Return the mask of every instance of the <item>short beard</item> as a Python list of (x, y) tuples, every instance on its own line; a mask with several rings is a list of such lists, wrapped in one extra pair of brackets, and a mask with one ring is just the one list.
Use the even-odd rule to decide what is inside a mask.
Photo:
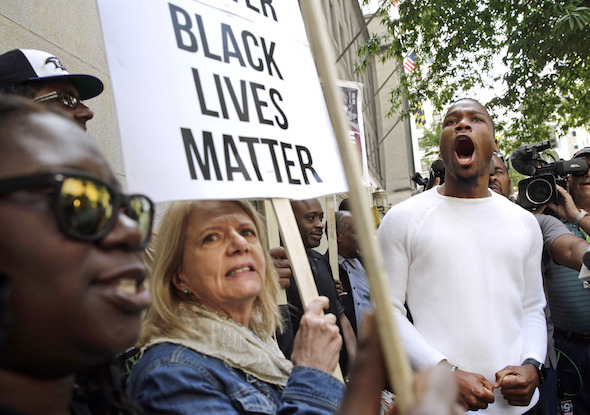
[(477, 187), (479, 183), (479, 176), (474, 176), (465, 179), (461, 179), (460, 182), (461, 183), (466, 187), (473, 188)]
[(477, 174), (473, 175), (469, 177), (465, 177), (455, 174), (453, 174), (457, 184), (458, 185), (464, 188), (467, 188), (472, 189), (478, 187), (480, 178), (481, 176)]

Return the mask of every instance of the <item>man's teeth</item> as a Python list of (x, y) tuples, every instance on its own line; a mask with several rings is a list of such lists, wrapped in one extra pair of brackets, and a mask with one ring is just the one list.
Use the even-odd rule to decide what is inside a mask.
[(118, 280), (116, 284), (115, 285), (115, 290), (120, 291), (126, 294), (132, 295), (137, 293), (138, 283), (137, 285), (137, 280), (129, 278), (124, 278), (119, 280)]
[(247, 267), (243, 267), (235, 270), (229, 273), (231, 274), (228, 275), (233, 275), (238, 273), (250, 271), (251, 269), (248, 265)]

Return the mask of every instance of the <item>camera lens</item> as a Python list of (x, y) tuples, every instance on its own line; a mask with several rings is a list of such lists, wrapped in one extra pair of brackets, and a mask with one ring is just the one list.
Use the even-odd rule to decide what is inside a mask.
[(526, 189), (526, 195), (527, 199), (536, 204), (541, 205), (547, 203), (551, 200), (553, 193), (552, 186), (550, 182), (544, 179), (539, 178), (531, 181)]

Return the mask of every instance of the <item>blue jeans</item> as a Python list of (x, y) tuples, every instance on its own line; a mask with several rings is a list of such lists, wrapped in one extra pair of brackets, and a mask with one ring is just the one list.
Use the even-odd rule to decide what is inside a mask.
[(557, 375), (560, 386), (560, 402), (571, 400), (574, 414), (590, 414), (590, 344), (586, 344), (567, 337), (567, 336), (556, 331), (554, 335), (555, 343), (555, 347), (560, 353), (557, 368)]

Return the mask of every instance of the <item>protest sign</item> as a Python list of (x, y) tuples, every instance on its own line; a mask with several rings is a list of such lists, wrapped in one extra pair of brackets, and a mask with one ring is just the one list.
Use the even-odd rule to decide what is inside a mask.
[(357, 149), (361, 161), (364, 184), (368, 186), (370, 182), (368, 168), (366, 146), (366, 142), (364, 132), (363, 114), (362, 110), (363, 106), (363, 83), (348, 81), (339, 81), (338, 84), (341, 89), (344, 102), (344, 106), (349, 124), (350, 131), (349, 132), (351, 140)]
[(175, 0), (168, 1), (115, 0), (97, 0), (119, 121), (129, 191), (147, 193), (156, 201), (184, 199), (290, 198), (301, 199), (347, 191), (346, 181), (298, 6), (297, 0), (266, 1), (260, 0)]

